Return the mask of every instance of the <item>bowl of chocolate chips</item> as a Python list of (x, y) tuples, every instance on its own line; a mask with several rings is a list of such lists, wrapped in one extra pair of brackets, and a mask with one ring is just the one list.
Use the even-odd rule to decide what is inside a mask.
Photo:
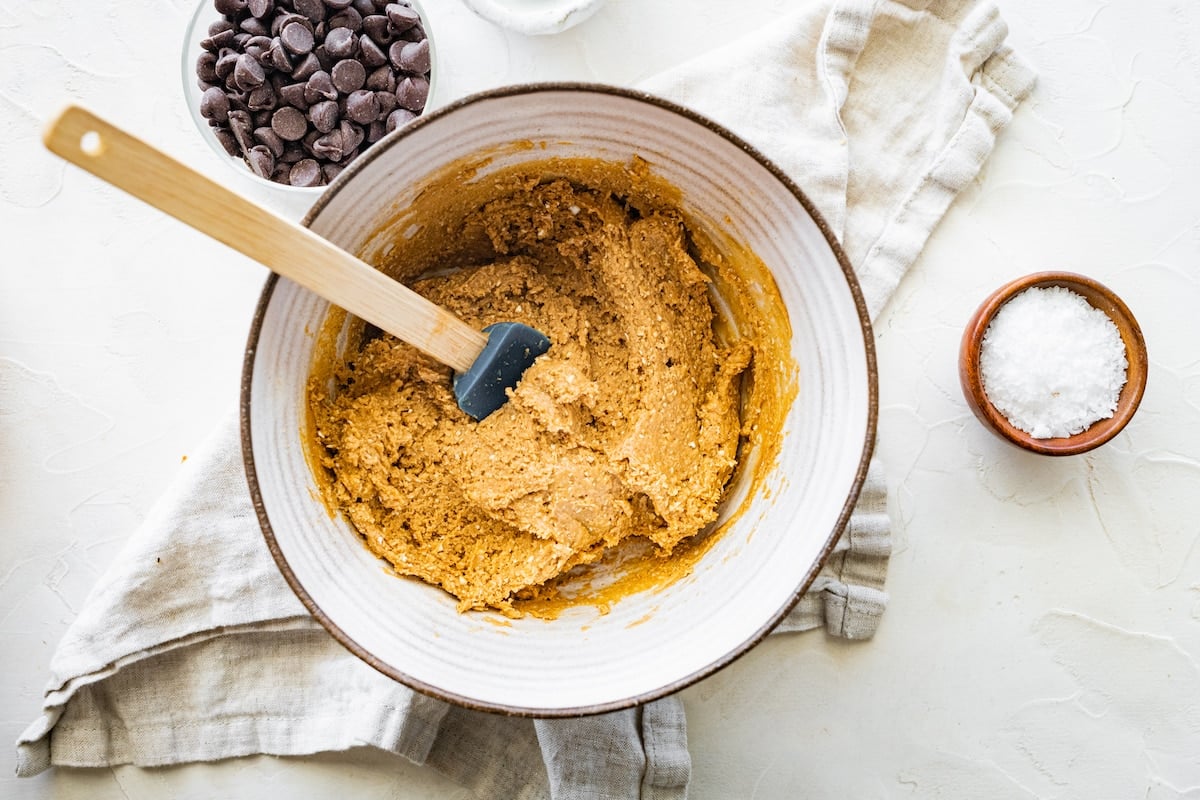
[(187, 28), (181, 60), (186, 103), (200, 133), (221, 159), (249, 178), (276, 186), (317, 193), (358, 156), (387, 134), (420, 115), (429, 105), (436, 73), (433, 44), (424, 12), (415, 0), (201, 0)]

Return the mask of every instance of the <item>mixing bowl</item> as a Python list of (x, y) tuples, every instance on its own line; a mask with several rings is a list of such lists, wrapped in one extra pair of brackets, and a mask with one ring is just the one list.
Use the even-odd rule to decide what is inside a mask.
[(325, 505), (307, 455), (306, 383), (316, 358), (326, 358), (319, 334), (331, 309), (327, 303), (281, 278), (268, 281), (251, 330), (243, 378), (242, 423), (246, 472), (266, 540), (282, 572), (305, 606), (340, 642), (379, 671), (415, 689), (471, 708), (542, 717), (580, 715), (624, 708), (666, 695), (722, 668), (760, 642), (797, 602), (831, 552), (858, 497), (874, 442), (878, 398), (872, 334), (855, 276), (829, 229), (799, 187), (771, 162), (730, 132), (680, 106), (634, 91), (589, 84), (539, 84), (503, 88), (472, 96), (430, 112), (370, 148), (330, 185), (305, 220), (313, 231), (372, 261), (415, 234), (404, 212), (439, 186), (443, 193), (515, 164), (550, 164), (552, 158), (589, 158), (647, 171), (678, 191), (673, 199), (695, 235), (727, 250), (709, 255), (733, 263), (748, 252), (765, 272), (748, 277), (750, 303), (781, 303), (786, 317), (756, 365), (754, 384), (780, 406), (744, 449), (715, 530), (680, 578), (567, 608), (553, 618), (506, 618), (491, 612), (457, 613), (454, 598), (435, 587), (395, 575), (367, 550), (351, 526)]

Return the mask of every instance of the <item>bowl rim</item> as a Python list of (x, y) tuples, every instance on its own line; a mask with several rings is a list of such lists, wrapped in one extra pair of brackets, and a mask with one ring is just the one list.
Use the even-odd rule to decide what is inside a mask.
[[(1120, 433), (1139, 407), (1147, 385), (1148, 359), (1144, 337), (1140, 325), (1127, 305), (1111, 288), (1088, 276), (1070, 271), (1051, 270), (1030, 273), (1003, 284), (988, 295), (972, 315), (964, 329), (960, 347), (959, 374), (963, 393), (972, 412), (991, 432), (1012, 445), (1037, 454), (1053, 456), (1066, 456), (1083, 454), (1103, 445)], [(1125, 347), (1128, 364), (1125, 384), (1122, 388), (1112, 417), (1095, 422), (1084, 431), (1067, 437), (1036, 438), (1012, 424), (987, 398), (979, 365), (983, 337), (999, 309), (1011, 299), (1028, 288), (1063, 287), (1081, 295), (1089, 304), (1106, 314), (1117, 327)]]
[(376, 657), (339, 627), (306, 591), (283, 554), (270, 521), (258, 481), (252, 445), (251, 392), (257, 343), (279, 275), (270, 274), (260, 295), (248, 335), (241, 379), (240, 424), (243, 464), (253, 505), (269, 551), (282, 575), (305, 608), (337, 641), (378, 672), (418, 692), (469, 709), (518, 717), (559, 718), (586, 716), (631, 708), (673, 694), (723, 669), (759, 644), (799, 602), (826, 563), (844, 532), (859, 498), (875, 448), (878, 417), (878, 374), (873, 330), (860, 283), (833, 230), (798, 184), (762, 153), (733, 132), (690, 109), (650, 93), (602, 83), (557, 81), (516, 84), (478, 92), (427, 112), (387, 135), (353, 162), (329, 184), (301, 222), (307, 228), (345, 184), (400, 139), (464, 107), (489, 100), (541, 92), (589, 92), (609, 94), (655, 106), (681, 116), (725, 138), (763, 166), (795, 197), (811, 218), (830, 249), (845, 278), (858, 318), (866, 365), (867, 419), (858, 464), (846, 498), (817, 558), (787, 601), (749, 637), (718, 659), (661, 687), (617, 700), (578, 706), (548, 709), (490, 703), (459, 695), (415, 678)]

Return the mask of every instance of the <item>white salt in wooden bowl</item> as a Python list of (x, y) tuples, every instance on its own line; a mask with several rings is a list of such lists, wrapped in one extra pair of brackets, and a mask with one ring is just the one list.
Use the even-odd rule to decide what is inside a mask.
[(437, 588), (387, 572), (344, 519), (328, 511), (305, 456), (306, 384), (327, 303), (283, 279), (269, 280), (251, 331), (244, 373), (242, 413), (244, 454), (251, 491), (269, 547), (285, 577), (307, 608), (338, 640), (377, 670), (422, 692), (473, 708), (535, 716), (569, 716), (624, 708), (672, 693), (728, 664), (764, 638), (807, 589), (842, 532), (862, 485), (875, 437), (877, 390), (871, 329), (852, 269), (804, 193), (763, 156), (728, 132), (691, 112), (645, 94), (595, 85), (551, 84), (507, 88), (474, 96), (432, 112), (371, 148), (330, 186), (305, 223), (352, 253), (361, 250), (390, 211), (411, 202), (437, 170), (476, 153), (496, 153), (494, 167), (557, 156), (589, 156), (626, 164), (636, 155), (681, 192), (681, 206), (694, 224), (721, 231), (752, 250), (772, 272), (791, 322), (790, 354), (798, 368), (798, 391), (785, 412), (778, 456), (752, 488), (744, 469), (730, 488), (725, 516), (739, 512), (686, 576), (666, 586), (621, 597), (605, 615), (588, 605), (570, 608), (554, 619), (505, 619), (487, 612), (456, 613), (454, 598)]
[[(989, 431), (1008, 443), (1037, 454), (1056, 456), (1076, 455), (1090, 451), (1109, 441), (1123, 429), (1136, 412), (1146, 387), (1148, 367), (1146, 346), (1139, 324), (1128, 307), (1115, 292), (1091, 278), (1071, 272), (1047, 271), (1023, 276), (1000, 287), (985, 298), (966, 325), (960, 345), (959, 368), (960, 382), (969, 407)], [(1112, 416), (1097, 421), (1081, 432), (1067, 436), (1036, 438), (1009, 420), (989, 399), (980, 362), (985, 334), (1000, 309), (1013, 298), (1031, 288), (1062, 287), (1080, 295), (1093, 307), (1105, 313), (1114, 324), (1124, 346), (1128, 364), (1125, 384), (1120, 390)]]

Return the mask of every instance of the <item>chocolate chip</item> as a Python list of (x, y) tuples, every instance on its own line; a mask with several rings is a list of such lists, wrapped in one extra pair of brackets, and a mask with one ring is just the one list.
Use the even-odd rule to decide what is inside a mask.
[[(431, 64), (431, 57), (428, 39), (412, 42), (405, 42), (401, 47), (398, 60), (393, 59), (397, 67), (407, 72), (414, 73), (424, 73), (429, 71)], [(393, 44), (393, 49), (397, 46)]]
[(387, 55), (371, 37), (363, 35), (359, 38), (360, 57), (365, 66), (369, 68), (374, 68), (386, 65), (388, 61)]
[(294, 107), (286, 106), (275, 110), (271, 120), (271, 128), (283, 139), (287, 141), (296, 141), (302, 139), (308, 129), (308, 124), (303, 113)]
[(367, 129), (365, 138), (367, 143), (374, 143), (384, 136), (387, 131), (384, 120), (376, 120), (369, 125)]
[(224, 90), (214, 86), (203, 93), (200, 105), (200, 113), (206, 120), (221, 122), (225, 122), (228, 118), (230, 108), (228, 98)]
[(404, 46), (409, 43), (402, 41), (395, 41), (390, 46), (388, 52), (389, 62), (397, 69), (401, 69), (401, 59)]
[(383, 91), (378, 91), (375, 95), (379, 104), (380, 112), (376, 119), (383, 120), (389, 114), (398, 107), (398, 101), (396, 96), (393, 92)]
[(224, 31), (232, 31), (234, 27), (234, 23), (223, 16), (209, 24), (207, 31), (209, 36), (214, 36)]
[(344, 165), (337, 163), (329, 163), (322, 165), (322, 171), (327, 183), (332, 181), (344, 169)]
[(215, 54), (205, 51), (198, 57), (196, 65), (196, 74), (199, 79), (208, 83), (214, 83), (219, 79), (215, 68), (217, 59)]
[(347, 59), (355, 53), (358, 45), (358, 38), (350, 29), (342, 27), (329, 31), (323, 43), (326, 51), (331, 57), (338, 59)]
[(306, 17), (314, 23), (324, 20), (326, 13), (326, 7), (322, 0), (295, 0), (294, 5), (296, 11)]
[(275, 157), (265, 145), (257, 145), (246, 151), (246, 160), (253, 172), (261, 177), (269, 179), (273, 173), (275, 166)]
[(279, 9), (273, 18), (271, 24), (271, 35), (275, 37), (279, 35), (283, 27), (291, 22), (297, 22), (305, 26), (312, 32), (313, 26), (312, 22), (302, 15), (286, 9)]
[(410, 7), (396, 3), (390, 3), (385, 8), (385, 13), (392, 26), (393, 33), (400, 33), (409, 29), (420, 22), (420, 18), (416, 11)]
[(290, 52), (299, 55), (311, 52), (314, 46), (314, 34), (312, 30), (297, 21), (292, 21), (280, 28), (279, 37), (282, 43)]
[(339, 112), (338, 102), (326, 100), (318, 102), (311, 106), (307, 115), (314, 128), (322, 133), (328, 133), (338, 124)]
[(245, 50), (245, 54), (251, 57), (261, 64), (268, 65), (265, 63), (268, 53), (267, 49), (252, 44), (247, 44)]
[(416, 118), (416, 114), (406, 109), (399, 108), (389, 114), (386, 120), (385, 127), (386, 132), (390, 133), (399, 127)]
[(244, 91), (249, 91), (263, 84), (266, 78), (263, 66), (249, 54), (244, 53), (238, 57), (233, 74), (233, 79), (238, 88)]
[(242, 153), (246, 153), (254, 144), (252, 132), (254, 126), (249, 113), (242, 110), (231, 110), (229, 114), (229, 126)]
[(231, 110), (244, 111), (248, 111), (245, 94), (235, 91), (231, 91), (227, 89), (226, 94)]
[(347, 58), (336, 63), (331, 71), (331, 78), (334, 86), (340, 93), (348, 93), (362, 88), (366, 82), (366, 70), (362, 63), (356, 60)]
[(362, 18), (376, 13), (375, 6), (373, 0), (354, 0), (352, 3), (352, 7), (359, 13)]
[(253, 132), (253, 139), (261, 145), (266, 146), (276, 159), (283, 155), (285, 147), (285, 142), (270, 126), (264, 126), (255, 129)]
[(306, 83), (305, 98), (311, 104), (323, 99), (336, 100), (338, 96), (338, 92), (334, 86), (330, 74), (320, 69), (311, 75)]
[(255, 17), (262, 18), (272, 13), (275, 6), (274, 0), (248, 0), (247, 7), (250, 13)]
[(332, 161), (340, 161), (347, 150), (344, 146), (344, 141), (340, 130), (333, 130), (317, 139), (313, 144), (312, 149), (313, 156), (321, 160)]
[(336, 59), (328, 53), (323, 44), (315, 47), (313, 52), (317, 57), (322, 69), (327, 72), (330, 70)]
[(213, 132), (216, 138), (226, 152), (233, 157), (241, 156), (241, 152), (236, 139), (232, 133), (228, 128), (222, 127), (220, 128), (215, 128)]
[(283, 86), (278, 90), (277, 94), (280, 101), (285, 104), (296, 108), (301, 111), (308, 111), (309, 105), (305, 98), (305, 84), (301, 83), (294, 83)]
[(352, 7), (348, 7), (331, 17), (327, 22), (330, 33), (336, 29), (347, 29), (356, 33), (361, 29), (362, 19), (362, 15)]
[(277, 160), (282, 163), (291, 164), (297, 163), (308, 155), (302, 146), (297, 143), (287, 143), (281, 156)]
[(371, 15), (363, 18), (362, 25), (362, 31), (377, 43), (388, 44), (392, 41), (393, 35), (390, 29), (390, 23), (387, 17), (383, 15)]
[(370, 90), (358, 90), (349, 94), (346, 100), (346, 114), (349, 119), (361, 124), (368, 124), (379, 117), (380, 108), (374, 92)]
[(291, 73), (292, 77), (298, 81), (305, 81), (314, 74), (321, 69), (319, 61), (315, 55), (310, 52), (304, 55), (300, 61), (296, 65)]
[(216, 11), (221, 14), (228, 16), (232, 16), (245, 9), (247, 4), (247, 0), (214, 0), (213, 5)]
[(214, 65), (214, 70), (218, 78), (223, 81), (229, 78), (233, 73), (236, 65), (241, 55), (230, 49), (218, 57)]
[(282, 43), (281, 38), (277, 37), (272, 40), (268, 52), (268, 60), (273, 69), (283, 72), (291, 72), (293, 68), (292, 60)]
[(227, 29), (211, 35), (200, 42), (201, 47), (207, 51), (216, 54), (222, 49), (231, 47), (234, 43), (235, 33), (232, 29)]
[(420, 77), (407, 76), (398, 82), (395, 94), (400, 107), (416, 112), (422, 111), (426, 103), (429, 91), (428, 81)]
[(365, 137), (365, 133), (362, 126), (351, 121), (343, 120), (339, 125), (339, 131), (341, 132), (344, 150), (348, 152), (358, 148), (362, 143)]
[(365, 81), (365, 88), (371, 89), (375, 91), (381, 91), (394, 92), (396, 87), (396, 76), (392, 69), (388, 66), (382, 66), (370, 72)]
[(252, 16), (245, 19), (240, 23), (239, 28), (244, 32), (253, 36), (269, 36), (270, 32), (269, 26), (261, 20)]
[(278, 101), (274, 90), (270, 83), (264, 83), (251, 91), (247, 98), (247, 106), (249, 110), (254, 111), (273, 110), (277, 105)]
[(310, 158), (300, 160), (293, 165), (289, 174), (289, 181), (292, 186), (310, 187), (319, 185), (323, 176), (319, 164), (314, 160)]

